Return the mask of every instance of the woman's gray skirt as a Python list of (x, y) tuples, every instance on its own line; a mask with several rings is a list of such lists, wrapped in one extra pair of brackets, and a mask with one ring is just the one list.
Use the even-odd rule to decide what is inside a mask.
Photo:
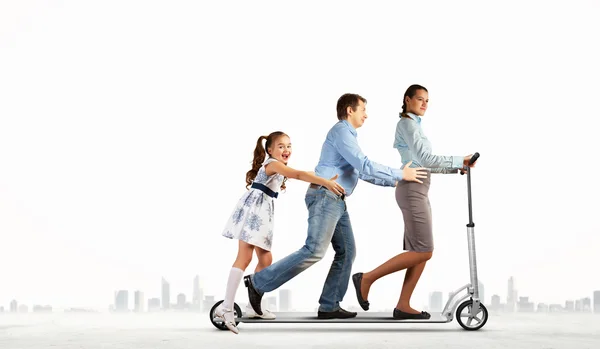
[(407, 251), (424, 252), (432, 252), (434, 247), (432, 229), (432, 217), (431, 208), (428, 195), (431, 174), (428, 170), (427, 178), (422, 179), (423, 185), (417, 182), (407, 181), (399, 181), (395, 193), (396, 201), (402, 212), (404, 223), (404, 245), (403, 249)]

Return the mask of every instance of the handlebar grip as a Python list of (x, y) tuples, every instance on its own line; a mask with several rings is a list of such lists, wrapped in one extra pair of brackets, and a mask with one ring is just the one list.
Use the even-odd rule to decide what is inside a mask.
[[(469, 165), (471, 165), (479, 158), (480, 154), (477, 152), (475, 152), (469, 161)], [(461, 176), (465, 174), (465, 172), (462, 168), (460, 171)]]

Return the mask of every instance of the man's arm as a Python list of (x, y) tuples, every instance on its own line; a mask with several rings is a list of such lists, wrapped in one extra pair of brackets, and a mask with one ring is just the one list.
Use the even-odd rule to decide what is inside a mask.
[(386, 180), (381, 179), (366, 175), (359, 172), (359, 178), (362, 180), (375, 185), (387, 187), (392, 187), (396, 185), (397, 181), (398, 180), (394, 180), (393, 182)]
[(401, 181), (403, 177), (401, 169), (396, 169), (383, 165), (377, 163), (368, 159), (366, 155), (361, 150), (355, 137), (348, 130), (338, 129), (335, 135), (334, 145), (336, 149), (345, 160), (359, 172), (359, 178), (374, 184), (385, 183), (385, 186), (395, 186), (397, 181)]

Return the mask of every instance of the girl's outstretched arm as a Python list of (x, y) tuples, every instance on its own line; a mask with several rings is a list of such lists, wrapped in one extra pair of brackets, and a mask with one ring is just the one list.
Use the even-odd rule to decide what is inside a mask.
[(306, 182), (324, 186), (328, 188), (331, 191), (338, 195), (345, 193), (345, 189), (338, 183), (334, 181), (339, 176), (337, 175), (330, 179), (326, 179), (322, 177), (316, 176), (313, 172), (297, 170), (290, 167), (278, 161), (274, 161), (266, 165), (265, 169), (268, 176), (278, 173), (288, 178), (293, 179), (301, 180)]

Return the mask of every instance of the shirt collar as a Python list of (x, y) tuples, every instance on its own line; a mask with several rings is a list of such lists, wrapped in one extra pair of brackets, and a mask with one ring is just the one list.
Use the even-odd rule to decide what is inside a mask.
[(407, 115), (417, 122), (418, 123), (420, 124), (421, 122), (422, 117), (421, 119), (421, 117), (413, 113), (412, 113), (409, 112), (405, 114)]

